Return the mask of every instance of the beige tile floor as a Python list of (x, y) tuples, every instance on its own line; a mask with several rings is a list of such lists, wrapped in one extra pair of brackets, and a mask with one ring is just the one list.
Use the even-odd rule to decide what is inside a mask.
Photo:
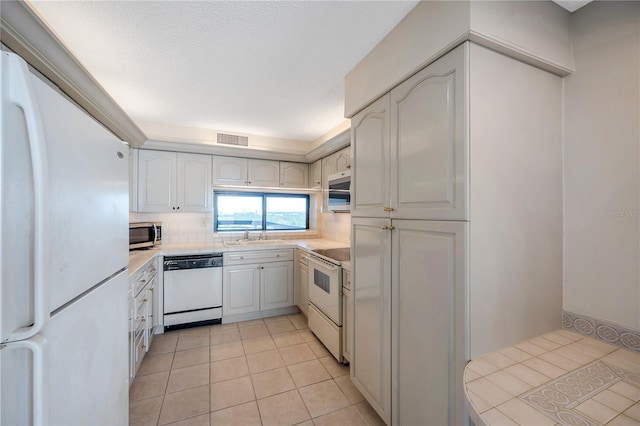
[(130, 425), (296, 425), (380, 425), (384, 424), (349, 380), (349, 367), (338, 363), (310, 331), (305, 315), (297, 314), (243, 322), (175, 331), (156, 336), (130, 389)]

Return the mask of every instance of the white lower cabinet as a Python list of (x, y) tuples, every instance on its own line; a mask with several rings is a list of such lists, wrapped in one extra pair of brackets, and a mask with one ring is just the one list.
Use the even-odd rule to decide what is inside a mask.
[(387, 219), (370, 219), (352, 218), (352, 249), (355, 255), (352, 261), (352, 286), (354, 305), (352, 320), (354, 333), (352, 339), (353, 345), (351, 355), (350, 370), (351, 380), (375, 410), (386, 423), (390, 425), (391, 403), (390, 397), (391, 385), (391, 337), (390, 333), (391, 315), (391, 233), (383, 228), (389, 226), (391, 221)]
[(129, 332), (130, 384), (132, 383), (142, 361), (152, 342), (154, 326), (154, 313), (157, 297), (157, 286), (158, 278), (156, 262), (155, 257), (129, 278)]
[(352, 330), (351, 330), (353, 319), (353, 300), (351, 286), (350, 272), (343, 269), (343, 356), (347, 361), (351, 362), (352, 342)]
[(246, 265), (223, 266), (223, 316), (233, 315), (254, 312), (260, 310), (260, 274), (259, 265), (254, 264)]
[(387, 424), (464, 424), (464, 404), (462, 386), (462, 377), (466, 356), (465, 334), (466, 320), (466, 282), (465, 271), (468, 222), (369, 219), (355, 218), (351, 221), (355, 257), (352, 261), (353, 283), (353, 347), (350, 356), (352, 381)]
[(260, 290), (261, 295), (260, 300), (260, 310), (276, 309), (294, 305), (293, 284), (293, 262), (288, 261), (282, 262), (266, 263), (261, 265)]
[(422, 424), (464, 424), (463, 373), (466, 357), (466, 279), (465, 275), (467, 222), (437, 221), (393, 220), (392, 224), (391, 263), (391, 351), (392, 366), (391, 375), (392, 391), (391, 424), (403, 425)]
[(302, 250), (297, 250), (297, 260), (295, 264), (295, 290), (294, 295), (295, 303), (302, 312), (308, 317), (309, 298), (308, 275), (308, 254)]
[(223, 282), (223, 317), (289, 307), (294, 306), (293, 249), (284, 249), (282, 250), (273, 250), (234, 252), (224, 253)]

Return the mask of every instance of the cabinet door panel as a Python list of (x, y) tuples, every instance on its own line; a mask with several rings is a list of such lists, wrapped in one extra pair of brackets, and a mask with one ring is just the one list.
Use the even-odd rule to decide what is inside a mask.
[(328, 212), (328, 176), (332, 174), (336, 173), (335, 164), (335, 153), (322, 159), (321, 173), (322, 175), (322, 212)]
[(313, 163), (309, 165), (309, 188), (318, 189), (322, 189), (322, 160), (318, 160)]
[(293, 262), (274, 262), (261, 265), (261, 301), (260, 306), (261, 310), (280, 308), (294, 305), (293, 292)]
[(392, 266), (392, 349), (393, 424), (463, 424), (464, 403), (462, 385), (462, 378), (466, 357), (465, 327), (466, 323), (465, 305), (466, 295), (465, 262), (467, 223), (461, 222), (411, 221), (394, 220)]
[(389, 148), (389, 96), (387, 95), (376, 102), (353, 118), (351, 134), (354, 156), (352, 160), (353, 168), (352, 174), (351, 213), (352, 217), (389, 217), (389, 213), (384, 210), (390, 205), (389, 184), (390, 175)]
[(392, 202), (395, 209), (391, 216), (395, 218), (418, 219), (467, 219), (467, 200), (468, 156), (465, 96), (466, 85), (465, 66), (465, 46), (461, 46), (392, 90), (391, 95), (391, 114)]
[(390, 226), (390, 219), (371, 219), (353, 218), (352, 223), (352, 247), (354, 254), (352, 261), (352, 289), (354, 301), (353, 320), (353, 343), (350, 369), (352, 381), (375, 410), (389, 425), (390, 407), (390, 393), (391, 345), (390, 329), (391, 301), (390, 297), (391, 231), (382, 228)]
[(308, 188), (308, 165), (303, 163), (280, 162), (280, 186), (287, 188)]
[(211, 156), (207, 155), (178, 153), (177, 162), (177, 203), (181, 211), (200, 212), (209, 212), (211, 209)]
[(140, 150), (139, 155), (138, 182), (139, 182), (138, 199), (139, 212), (163, 212), (172, 211), (175, 206), (175, 199), (176, 153), (159, 151)]
[(215, 185), (238, 185), (245, 186), (247, 183), (247, 159), (243, 158), (227, 157), (213, 156), (213, 174), (212, 183)]
[(351, 158), (350, 147), (346, 147), (335, 153), (335, 163), (336, 173), (342, 172), (347, 170), (351, 168)]
[(279, 177), (280, 179), (279, 165), (279, 161), (262, 160), (248, 159), (248, 186), (269, 187), (279, 187)]
[(260, 311), (260, 272), (259, 265), (248, 265), (244, 266), (223, 267), (224, 278), (223, 283), (223, 315), (230, 315), (255, 312)]

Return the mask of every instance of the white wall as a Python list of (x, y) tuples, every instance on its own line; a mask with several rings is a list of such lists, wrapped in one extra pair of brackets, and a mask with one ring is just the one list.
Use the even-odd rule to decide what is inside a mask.
[(640, 330), (640, 128), (640, 2), (593, 2), (572, 15), (575, 73), (565, 78), (564, 87), (564, 269), (563, 301), (565, 310), (613, 322), (631, 329)]

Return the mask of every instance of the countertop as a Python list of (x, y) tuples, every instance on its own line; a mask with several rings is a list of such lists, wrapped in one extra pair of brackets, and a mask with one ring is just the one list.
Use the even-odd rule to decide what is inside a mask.
[(299, 240), (283, 240), (287, 243), (264, 244), (255, 246), (243, 246), (227, 247), (222, 243), (207, 243), (201, 244), (197, 243), (183, 244), (164, 244), (155, 248), (146, 250), (136, 250), (130, 251), (129, 258), (129, 277), (135, 273), (151, 259), (156, 256), (197, 254), (204, 253), (211, 253), (215, 252), (219, 253), (241, 251), (273, 249), (284, 248), (299, 248), (309, 251), (317, 249), (321, 249), (338, 248), (348, 246), (348, 244), (324, 239), (303, 239)]
[(464, 376), (466, 404), (472, 420), (477, 425), (640, 425), (640, 354), (598, 340), (565, 330), (557, 330), (521, 343), (486, 355), (472, 361), (466, 366)]

